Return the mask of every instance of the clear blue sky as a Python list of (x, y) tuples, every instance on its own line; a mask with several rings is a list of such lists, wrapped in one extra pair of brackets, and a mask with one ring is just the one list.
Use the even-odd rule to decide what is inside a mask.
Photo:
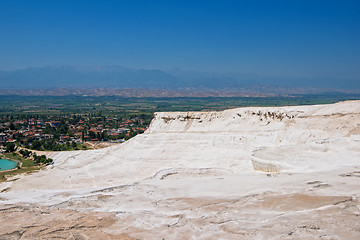
[(169, 69), (175, 67), (187, 70), (226, 72), (253, 73), (265, 75), (298, 76), (327, 76), (353, 78), (360, 78), (360, 1), (303, 0), (265, 1), (193, 0), (141, 1), (133, 0), (119, 1), (33, 0), (0, 0), (0, 70), (49, 65), (100, 65), (117, 64), (127, 67), (153, 69)]

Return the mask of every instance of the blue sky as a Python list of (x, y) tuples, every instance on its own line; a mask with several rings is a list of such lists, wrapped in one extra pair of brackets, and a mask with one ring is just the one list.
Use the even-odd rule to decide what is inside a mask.
[(158, 69), (169, 69), (175, 67), (187, 70), (250, 73), (275, 76), (290, 76), (352, 78), (360, 78), (360, 1), (303, 0), (265, 1), (194, 0), (140, 1), (135, 0), (119, 1), (34, 0), (30, 1), (0, 0), (0, 70), (4, 70), (47, 65), (101, 65), (116, 64), (133, 68)]

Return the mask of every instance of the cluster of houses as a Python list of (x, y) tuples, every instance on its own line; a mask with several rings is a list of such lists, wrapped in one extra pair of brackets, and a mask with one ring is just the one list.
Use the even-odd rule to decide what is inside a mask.
[[(79, 143), (83, 141), (92, 141), (115, 140), (122, 138), (125, 136), (135, 135), (144, 131), (147, 129), (144, 119), (135, 118), (129, 119), (106, 118), (104, 117), (98, 121), (93, 121), (94, 119), (90, 117), (81, 117), (77, 122), (70, 116), (64, 116), (59, 119), (51, 120), (45, 122), (41, 119), (29, 118), (31, 119), (10, 119), (7, 117), (0, 118), (0, 143), (13, 142), (18, 142), (22, 144), (26, 143), (31, 144), (32, 141), (37, 140), (45, 140), (54, 139), (59, 143), (64, 143), (69, 141), (73, 141)], [(57, 129), (65, 124), (67, 130), (66, 134), (58, 132)]]

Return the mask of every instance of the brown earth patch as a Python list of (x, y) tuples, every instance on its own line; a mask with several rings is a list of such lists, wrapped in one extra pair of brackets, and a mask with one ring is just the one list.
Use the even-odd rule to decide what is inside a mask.
[(0, 239), (4, 240), (17, 239), (93, 239), (124, 239), (129, 240), (133, 238), (123, 234), (119, 235), (112, 235), (102, 231), (106, 228), (109, 227), (116, 221), (114, 215), (110, 213), (81, 213), (71, 210), (60, 210), (55, 208), (51, 208), (32, 206), (0, 206), (0, 220), (1, 224), (0, 233)]
[(353, 197), (345, 196), (322, 196), (299, 194), (290, 194), (292, 195), (287, 195), (271, 196), (261, 199), (257, 202), (255, 204), (257, 207), (274, 210), (279, 211), (296, 211), (310, 209), (318, 208), (329, 205), (336, 205), (342, 202), (351, 201)]

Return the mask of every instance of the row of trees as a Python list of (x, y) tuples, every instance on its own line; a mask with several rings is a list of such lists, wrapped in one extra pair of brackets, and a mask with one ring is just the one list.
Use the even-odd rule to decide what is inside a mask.
[(40, 164), (40, 163), (44, 164), (48, 164), (54, 161), (52, 160), (54, 159), (48, 158), (44, 155), (42, 155), (38, 156), (36, 153), (32, 153), (31, 151), (21, 149), (19, 152), (22, 156), (24, 158), (29, 158), (32, 154), (33, 159), (36, 164)]
[(52, 151), (66, 151), (75, 150), (86, 149), (86, 146), (77, 143), (73, 141), (68, 141), (65, 143), (58, 143), (55, 139), (51, 139), (49, 140), (33, 140), (31, 146), (27, 143), (24, 144), (24, 147), (30, 149), (42, 151), (47, 151), (45, 150)]
[(33, 155), (34, 161), (37, 164), (41, 163), (44, 164), (48, 164), (54, 161), (52, 160), (54, 159), (48, 158), (44, 155), (37, 156), (35, 152)]
[(31, 156), (32, 154), (32, 152), (30, 151), (21, 149), (19, 152), (22, 156), (23, 158), (27, 158)]
[[(22, 158), (30, 158), (32, 155), (33, 161), (37, 164), (48, 164), (54, 161), (52, 160), (54, 159), (48, 158), (44, 155), (40, 155), (39, 157), (36, 153), (32, 153), (31, 151), (21, 149), (20, 148), (19, 153)], [(17, 146), (13, 143), (7, 143), (5, 146), (5, 151), (9, 153), (12, 153), (15, 157), (17, 155), (16, 150)]]

